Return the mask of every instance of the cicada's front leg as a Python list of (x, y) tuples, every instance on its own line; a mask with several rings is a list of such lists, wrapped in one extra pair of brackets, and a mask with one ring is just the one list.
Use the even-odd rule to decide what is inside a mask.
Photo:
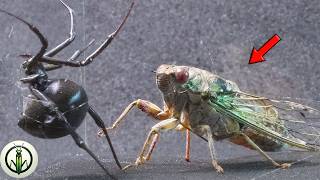
[[(171, 115), (171, 113), (169, 109), (165, 106), (164, 110), (162, 110), (156, 105), (148, 101), (144, 100), (138, 99), (129, 104), (122, 113), (119, 117), (113, 124), (112, 126), (107, 128), (107, 130), (111, 130), (117, 128), (119, 124), (123, 121), (126, 116), (130, 111), (132, 109), (135, 107), (146, 113), (148, 115), (152, 117), (157, 120), (161, 120), (168, 119)], [(98, 134), (99, 136), (103, 136), (103, 131), (101, 130), (99, 130)]]
[[(149, 116), (157, 120), (161, 120), (161, 121), (169, 118), (172, 116), (172, 112), (170, 108), (164, 103), (164, 108), (163, 110), (153, 103), (149, 101), (138, 99), (129, 104), (122, 113), (119, 117), (113, 124), (111, 127), (106, 128), (107, 130), (111, 130), (117, 128), (119, 124), (123, 121), (126, 116), (130, 111), (132, 109), (135, 107), (146, 113)], [(179, 124), (175, 129), (179, 131), (183, 131), (186, 130), (186, 150), (185, 157), (186, 161), (190, 162), (190, 132), (184, 127), (186, 127), (190, 128), (189, 123), (189, 118), (187, 114), (183, 112), (181, 118), (181, 122), (183, 125)], [(153, 140), (152, 147), (148, 153), (146, 157), (149, 159), (157, 141), (157, 136), (155, 136)], [(104, 134), (102, 129), (98, 131), (98, 136), (103, 136)]]
[[(191, 128), (189, 122), (189, 117), (187, 112), (185, 111), (184, 110), (181, 114), (180, 119), (180, 124), (177, 125), (174, 129), (178, 131), (186, 131), (186, 141), (185, 160), (188, 162), (190, 162), (190, 142), (191, 138), (190, 135), (190, 131), (189, 129)], [(146, 160), (149, 160), (157, 142), (159, 138), (159, 136), (157, 135), (155, 135), (150, 146), (150, 148), (146, 156), (145, 157)], [(166, 105), (165, 107), (167, 107)]]

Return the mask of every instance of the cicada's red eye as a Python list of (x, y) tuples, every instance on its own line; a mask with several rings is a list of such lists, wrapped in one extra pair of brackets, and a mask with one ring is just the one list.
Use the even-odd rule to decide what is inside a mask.
[(188, 80), (189, 76), (188, 69), (186, 68), (177, 68), (175, 74), (176, 81), (179, 83), (184, 83)]

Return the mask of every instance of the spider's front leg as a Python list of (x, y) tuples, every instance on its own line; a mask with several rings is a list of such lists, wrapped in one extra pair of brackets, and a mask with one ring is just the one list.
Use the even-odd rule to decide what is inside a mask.
[(94, 59), (96, 57), (105, 49), (110, 45), (114, 38), (115, 38), (122, 28), (127, 20), (130, 14), (135, 3), (134, 1), (133, 1), (130, 6), (128, 11), (125, 17), (121, 23), (118, 27), (113, 33), (109, 34), (106, 40), (90, 55), (84, 60), (79, 62), (83, 66), (90, 64)]
[[(39, 61), (55, 65), (56, 67), (64, 65), (64, 66), (77, 67), (85, 66), (89, 64), (109, 46), (113, 40), (118, 34), (123, 27), (129, 16), (132, 10), (135, 3), (133, 1), (130, 6), (128, 11), (125, 17), (121, 23), (115, 31), (107, 36), (106, 40), (91, 54), (89, 56), (82, 60), (74, 62), (73, 61), (77, 59), (82, 52), (86, 49), (86, 46), (83, 50), (79, 50), (74, 53), (67, 61), (52, 57), (40, 54), (38, 58), (40, 60)], [(57, 46), (54, 50), (51, 51), (51, 54), (57, 53), (57, 51), (59, 51), (68, 45), (69, 41), (64, 41), (61, 45)], [(87, 47), (91, 45), (93, 41), (91, 41)]]
[(74, 19), (73, 15), (74, 13), (73, 9), (69, 7), (66, 3), (61, 0), (60, 1), (63, 5), (68, 10), (70, 17), (70, 30), (69, 37), (64, 41), (49, 51), (44, 54), (45, 57), (52, 57), (57, 54), (65, 48), (72, 43), (75, 38), (74, 25)]

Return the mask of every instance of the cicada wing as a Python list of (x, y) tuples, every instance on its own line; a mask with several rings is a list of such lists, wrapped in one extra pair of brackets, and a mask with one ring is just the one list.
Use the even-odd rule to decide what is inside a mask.
[(298, 103), (286, 100), (274, 100), (259, 96), (252, 95), (245, 93), (239, 91), (218, 96), (209, 100), (210, 105), (222, 114), (265, 135), (292, 146), (312, 151), (316, 151), (320, 150), (320, 143), (319, 139), (320, 133), (320, 113), (317, 109)]
[(273, 106), (277, 109), (278, 113), (278, 119), (282, 121), (285, 127), (290, 135), (305, 142), (309, 145), (320, 149), (320, 111), (317, 109), (320, 109), (320, 102), (308, 100), (298, 99), (290, 99), (286, 98), (281, 100), (270, 100), (273, 104)]

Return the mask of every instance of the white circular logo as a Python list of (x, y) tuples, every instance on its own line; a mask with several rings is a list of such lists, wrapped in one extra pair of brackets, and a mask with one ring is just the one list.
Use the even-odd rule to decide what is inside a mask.
[(17, 178), (24, 178), (28, 176), (34, 172), (37, 166), (38, 162), (38, 155), (34, 147), (29, 143), (24, 141), (19, 140), (8, 143), (1, 152), (0, 159), (0, 164), (5, 173), (12, 177)]

